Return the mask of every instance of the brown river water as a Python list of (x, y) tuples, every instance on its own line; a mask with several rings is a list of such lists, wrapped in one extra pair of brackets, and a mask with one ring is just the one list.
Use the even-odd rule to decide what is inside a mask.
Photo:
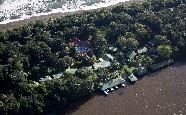
[(83, 104), (77, 109), (70, 113), (68, 114), (71, 115), (186, 115), (186, 63), (176, 63), (174, 65), (144, 77), (144, 78), (138, 81), (133, 85), (127, 86), (128, 87), (118, 89), (118, 90), (111, 93), (110, 92), (108, 96), (99, 95), (101, 96), (96, 96), (87, 101)]

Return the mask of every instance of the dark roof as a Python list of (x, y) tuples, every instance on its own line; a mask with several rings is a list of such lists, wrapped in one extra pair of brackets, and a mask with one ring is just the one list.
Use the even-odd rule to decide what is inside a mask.
[(149, 50), (150, 54), (157, 55), (158, 53), (156, 49), (157, 48), (150, 48)]
[(138, 68), (134, 73), (135, 76), (137, 77), (141, 77), (145, 75), (146, 73), (147, 75), (147, 70), (145, 68), (141, 67), (142, 68)]
[(70, 39), (69, 44), (73, 45), (77, 45), (80, 41), (80, 39), (79, 39), (75, 37), (75, 38)]
[(76, 46), (90, 47), (90, 42), (88, 41), (83, 41), (77, 38), (72, 38), (71, 40), (70, 38), (69, 44)]
[(91, 45), (89, 41), (83, 41), (75, 37), (75, 38), (70, 39), (69, 44), (76, 47), (75, 48), (76, 53), (80, 54), (87, 53), (91, 51), (90, 47)]
[(170, 59), (163, 61), (149, 66), (148, 68), (153, 71), (155, 71), (169, 65), (174, 63), (174, 60), (173, 59)]
[(153, 46), (157, 45), (157, 42), (154, 40), (152, 40), (148, 42), (148, 45)]
[(78, 46), (90, 47), (90, 43), (87, 41), (80, 41), (78, 44)]

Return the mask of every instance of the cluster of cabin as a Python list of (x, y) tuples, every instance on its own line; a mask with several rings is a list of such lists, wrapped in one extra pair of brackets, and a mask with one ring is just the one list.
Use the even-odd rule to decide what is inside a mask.
[[(109, 80), (107, 81), (108, 82), (100, 83), (98, 89), (102, 91), (103, 93), (107, 95), (109, 92), (119, 88), (121, 85), (122, 87), (126, 86), (126, 81), (133, 84), (134, 83), (139, 79), (146, 75), (148, 73), (150, 73), (167, 66), (173, 63), (175, 61), (172, 59), (171, 59), (145, 67), (140, 66), (129, 74), (127, 75), (121, 75), (118, 78)], [(88, 41), (90, 40), (81, 40), (75, 37), (69, 40), (69, 45), (75, 48), (75, 52), (77, 55), (78, 56), (90, 56), (93, 54), (90, 42)], [(86, 68), (94, 69), (92, 70), (96, 70), (99, 68), (106, 68), (110, 66), (112, 66), (112, 64), (119, 64), (115, 57), (110, 54), (105, 54), (96, 61), (92, 66)], [(137, 55), (140, 55), (146, 53), (147, 51), (152, 52), (151, 54), (155, 55), (156, 53), (156, 51), (151, 48), (152, 49), (148, 49), (147, 47), (143, 47), (135, 51), (133, 51), (129, 54), (128, 55), (128, 61), (132, 61)], [(51, 76), (45, 76), (45, 77), (40, 79), (40, 81), (44, 81), (48, 80), (57, 79), (63, 76), (63, 73), (59, 73)], [(75, 74), (75, 72), (79, 69), (75, 68), (69, 68), (64, 71), (71, 74)], [(118, 49), (114, 47), (109, 47), (109, 50), (113, 52), (116, 52)]]
[(120, 78), (112, 79), (110, 80), (105, 83), (100, 83), (99, 87), (98, 88), (102, 91), (103, 91), (104, 94), (108, 95), (109, 91), (114, 91), (114, 89), (118, 89), (119, 85), (120, 86), (124, 87), (125, 85), (125, 81), (122, 77), (118, 77)]
[(116, 63), (118, 63), (115, 59), (111, 54), (107, 54), (103, 55), (103, 57), (99, 58), (99, 62), (95, 62), (93, 65), (93, 69), (96, 70), (99, 68), (105, 68), (110, 66), (114, 63), (118, 64)]
[[(164, 61), (148, 66), (147, 68), (143, 67), (141, 67), (136, 70), (134, 70), (131, 74), (126, 77), (127, 81), (129, 81), (129, 83), (134, 83), (139, 79), (146, 75), (147, 74), (158, 70), (170, 65), (174, 63), (174, 60), (173, 59), (169, 59)], [(108, 95), (109, 91), (113, 91), (114, 89), (118, 89), (118, 87), (119, 85), (124, 86), (126, 86), (126, 81), (125, 79), (121, 77), (122, 78), (118, 78), (110, 80), (104, 83), (100, 83), (100, 84), (98, 88), (100, 91), (107, 95)]]

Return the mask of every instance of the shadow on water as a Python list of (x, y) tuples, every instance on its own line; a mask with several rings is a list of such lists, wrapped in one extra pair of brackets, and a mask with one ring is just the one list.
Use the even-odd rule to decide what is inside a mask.
[(159, 70), (148, 74), (147, 77), (155, 77), (160, 74), (163, 70), (163, 69), (166, 69), (164, 68), (161, 70)]
[[(54, 114), (47, 114), (50, 115), (70, 115), (76, 111), (78, 111), (80, 107), (81, 106), (89, 100), (95, 97), (95, 96), (100, 97), (106, 97), (106, 95), (105, 95), (99, 91), (97, 91), (94, 93), (95, 94), (85, 99), (80, 101), (80, 102), (77, 103), (72, 105), (69, 107), (68, 108), (65, 112), (66, 113)], [(120, 96), (125, 95), (125, 92), (122, 91), (122, 88), (126, 88), (131, 86), (134, 85), (135, 85), (135, 83), (131, 83), (128, 79), (124, 79), (127, 81), (125, 83), (126, 87), (121, 87), (115, 91), (118, 93), (116, 94)], [(161, 69), (155, 72), (149, 73), (149, 74), (144, 76), (144, 77), (139, 78), (139, 81), (143, 79), (146, 79), (146, 77), (157, 77), (160, 73), (161, 75), (162, 70), (163, 72), (165, 68), (166, 69), (168, 67)], [(172, 65), (170, 66), (173, 67), (181, 67), (186, 64), (186, 60), (184, 58), (183, 60), (179, 60), (175, 63)], [(112, 93), (111, 91), (110, 94)]]
[(44, 115), (70, 115), (74, 112), (78, 110), (80, 107), (81, 106), (89, 100), (93, 98), (93, 97), (98, 95), (94, 94), (86, 98), (84, 98), (77, 102), (72, 104), (70, 104), (63, 110), (59, 110), (55, 112), (47, 113)]
[(159, 75), (159, 73), (160, 75), (162, 71), (165, 71), (163, 70), (169, 67), (175, 68), (173, 67), (179, 68), (183, 66), (184, 65), (186, 65), (186, 57), (180, 57), (182, 58), (177, 58), (175, 63), (174, 64), (163, 68), (153, 72), (147, 74), (145, 77), (147, 76), (148, 77), (155, 77)]
[[(101, 94), (93, 94), (93, 95), (87, 98), (83, 99), (80, 101), (74, 104), (73, 104), (70, 106), (68, 108), (64, 113), (56, 114), (59, 115), (71, 115), (71, 114), (79, 109), (81, 105), (82, 105), (87, 102), (87, 101), (91, 99), (95, 96), (99, 95)], [(103, 96), (103, 95), (102, 94), (102, 96)]]
[(126, 78), (125, 81), (126, 81), (125, 84), (126, 86), (130, 86), (135, 84), (135, 82), (131, 82), (130, 80)]
[(181, 67), (186, 64), (186, 60), (181, 60), (179, 61), (173, 65), (176, 67)]
[(186, 56), (178, 56), (180, 57), (176, 58), (177, 62), (173, 65), (176, 67), (179, 67), (185, 65), (186, 63)]

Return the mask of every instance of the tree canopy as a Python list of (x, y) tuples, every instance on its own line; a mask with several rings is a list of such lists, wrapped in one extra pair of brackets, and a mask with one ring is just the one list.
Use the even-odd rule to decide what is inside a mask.
[[(90, 70), (86, 68), (91, 67), (94, 62), (95, 62), (106, 53), (110, 53), (115, 56), (116, 60), (121, 64), (125, 64), (129, 66), (136, 66), (140, 63), (146, 66), (155, 62), (181, 55), (186, 55), (186, 38), (185, 25), (186, 0), (148, 0), (141, 4), (131, 4), (130, 6), (120, 5), (110, 8), (104, 8), (102, 9), (69, 15), (55, 19), (49, 20), (45, 23), (41, 21), (23, 26), (15, 29), (4, 32), (0, 32), (0, 112), (2, 115), (13, 114), (42, 114), (54, 112), (64, 112), (70, 105), (75, 103), (92, 95), (94, 91), (94, 87), (99, 83), (109, 79), (109, 76), (113, 76), (113, 72), (115, 67), (122, 70), (122, 65), (114, 65), (114, 67), (106, 68), (100, 68), (97, 70)], [(77, 54), (77, 47), (69, 44), (70, 39), (75, 37), (79, 38), (83, 42), (87, 41), (91, 44), (89, 53), (81, 54)], [(134, 51), (135, 51), (144, 46), (151, 50), (151, 53), (142, 54), (136, 57), (133, 62), (128, 62), (127, 55)], [(79, 69), (73, 74), (64, 72), (68, 68), (75, 68)], [(51, 76), (61, 72), (65, 73), (58, 79), (55, 79)], [(53, 80), (48, 80), (44, 82), (39, 82), (39, 80), (47, 75)], [(110, 51), (109, 47), (117, 47), (118, 51)], [(150, 54), (153, 52), (157, 52), (157, 57)]]

